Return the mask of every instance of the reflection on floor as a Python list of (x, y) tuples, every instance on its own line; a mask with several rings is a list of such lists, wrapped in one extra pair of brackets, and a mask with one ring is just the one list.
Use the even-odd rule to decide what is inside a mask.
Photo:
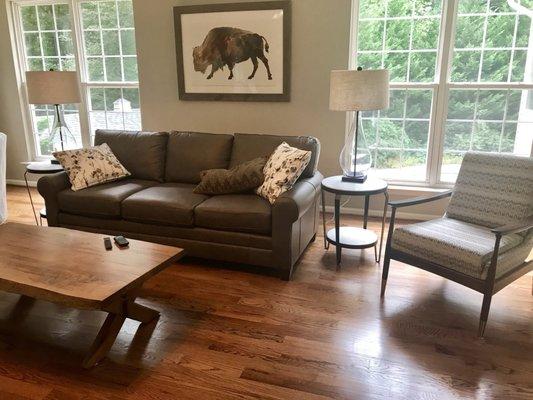
[[(91, 371), (81, 370), (80, 363), (103, 319), (99, 313), (78, 311), (42, 302), (20, 301), (18, 296), (0, 292), (0, 398), (49, 399), (262, 399), (427, 399), (472, 398), (533, 399), (533, 297), (531, 293), (532, 275), (524, 276), (494, 297), (485, 340), (476, 337), (482, 295), (401, 263), (392, 263), (385, 301), (381, 302), (379, 296), (381, 268), (373, 262), (373, 251), (344, 251), (342, 269), (336, 272), (334, 250), (324, 251), (322, 237), (318, 237), (305, 254), (291, 282), (220, 267), (221, 263), (187, 259), (148, 281), (141, 295), (141, 303), (160, 310), (162, 315), (157, 325), (138, 329), (138, 323), (127, 321), (107, 360)], [(24, 189), (9, 187), (10, 221), (33, 223), (33, 217)], [(361, 223), (358, 219), (346, 216), (344, 223)], [(379, 223), (375, 219), (370, 225), (377, 230)]]

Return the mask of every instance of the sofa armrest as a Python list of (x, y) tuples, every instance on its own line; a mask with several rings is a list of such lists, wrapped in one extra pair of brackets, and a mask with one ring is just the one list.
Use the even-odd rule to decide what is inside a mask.
[(316, 196), (320, 193), (321, 183), (323, 179), (323, 176), (320, 172), (316, 171), (312, 177), (300, 180), (294, 185), (292, 189), (284, 193), (277, 198), (272, 207), (273, 223), (276, 222), (282, 221), (288, 224), (291, 224), (299, 219), (309, 208), (315, 201)]
[(58, 196), (57, 196), (60, 191), (70, 188), (71, 186), (67, 173), (63, 171), (58, 173), (42, 176), (37, 183), (37, 189), (45, 201), (45, 205), (47, 212), (47, 220), (49, 226), (58, 226), (58, 215), (59, 211)]

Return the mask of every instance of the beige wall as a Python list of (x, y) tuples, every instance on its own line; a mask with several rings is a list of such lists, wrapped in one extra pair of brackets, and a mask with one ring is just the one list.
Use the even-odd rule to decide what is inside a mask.
[(329, 95), (329, 70), (347, 68), (348, 60), (350, 17), (350, 0), (292, 0), (292, 76), (291, 101), (286, 103), (242, 102), (195, 102), (178, 100), (174, 29), (172, 7), (178, 5), (205, 4), (206, 0), (160, 0), (156, 1), (134, 0), (134, 5), (143, 125), (145, 129), (156, 130), (176, 129), (222, 133), (242, 132), (247, 133), (268, 133), (298, 135), (312, 135), (318, 137), (324, 145), (319, 167), (326, 175), (338, 173), (337, 155), (342, 145), (346, 114), (328, 111)]
[(25, 135), (23, 125), (23, 118), (18, 97), (18, 91), (9, 31), (6, 6), (4, 2), (0, 2), (0, 131), (7, 135), (7, 178), (20, 180), (23, 179), (24, 166), (20, 164), (28, 159)]

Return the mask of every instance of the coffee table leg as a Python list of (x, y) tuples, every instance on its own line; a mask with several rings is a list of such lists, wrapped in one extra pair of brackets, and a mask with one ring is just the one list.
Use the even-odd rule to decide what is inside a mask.
[(90, 349), (88, 354), (83, 362), (83, 367), (87, 369), (92, 368), (106, 356), (114, 343), (126, 319), (126, 314), (115, 314), (109, 313), (106, 319)]
[(113, 345), (127, 317), (133, 319), (145, 324), (149, 323), (159, 318), (159, 312), (134, 302), (134, 299), (128, 299), (121, 302), (117, 303), (110, 307), (110, 311), (90, 349), (83, 363), (83, 367), (87, 369), (94, 367), (97, 364), (106, 356)]
[(147, 324), (159, 318), (160, 314), (158, 311), (152, 309), (136, 303), (130, 302), (127, 307), (127, 318), (133, 319), (142, 323)]

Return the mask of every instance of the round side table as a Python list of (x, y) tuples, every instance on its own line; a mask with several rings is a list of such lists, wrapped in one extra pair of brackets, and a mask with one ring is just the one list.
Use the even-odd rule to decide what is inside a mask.
[(30, 188), (28, 182), (27, 175), (29, 174), (42, 175), (51, 174), (63, 171), (62, 165), (57, 164), (53, 164), (49, 162), (31, 162), (26, 165), (26, 169), (24, 175), (25, 182), (33, 212), (36, 224), (38, 225), (42, 225), (42, 219), (46, 219), (46, 209), (44, 208), (40, 210), (38, 220), (37, 215), (34, 205)]
[[(359, 249), (374, 247), (375, 258), (376, 262), (380, 262), (383, 240), (388, 198), (388, 186), (385, 181), (377, 178), (368, 177), (364, 183), (359, 183), (342, 181), (342, 176), (333, 176), (324, 179), (321, 184), (322, 192), (322, 205), (324, 240), (325, 249), (329, 249), (329, 244), (336, 246), (336, 256), (337, 266), (340, 267), (342, 248)], [(365, 196), (363, 223), (363, 228), (351, 227), (340, 227), (340, 204), (342, 195), (347, 196)], [(385, 201), (382, 218), (381, 231), (379, 243), (379, 253), (377, 249), (378, 238), (377, 234), (367, 228), (370, 196), (384, 193)], [(335, 227), (326, 232), (325, 201), (325, 192), (333, 193), (335, 197), (334, 217), (335, 221)]]

